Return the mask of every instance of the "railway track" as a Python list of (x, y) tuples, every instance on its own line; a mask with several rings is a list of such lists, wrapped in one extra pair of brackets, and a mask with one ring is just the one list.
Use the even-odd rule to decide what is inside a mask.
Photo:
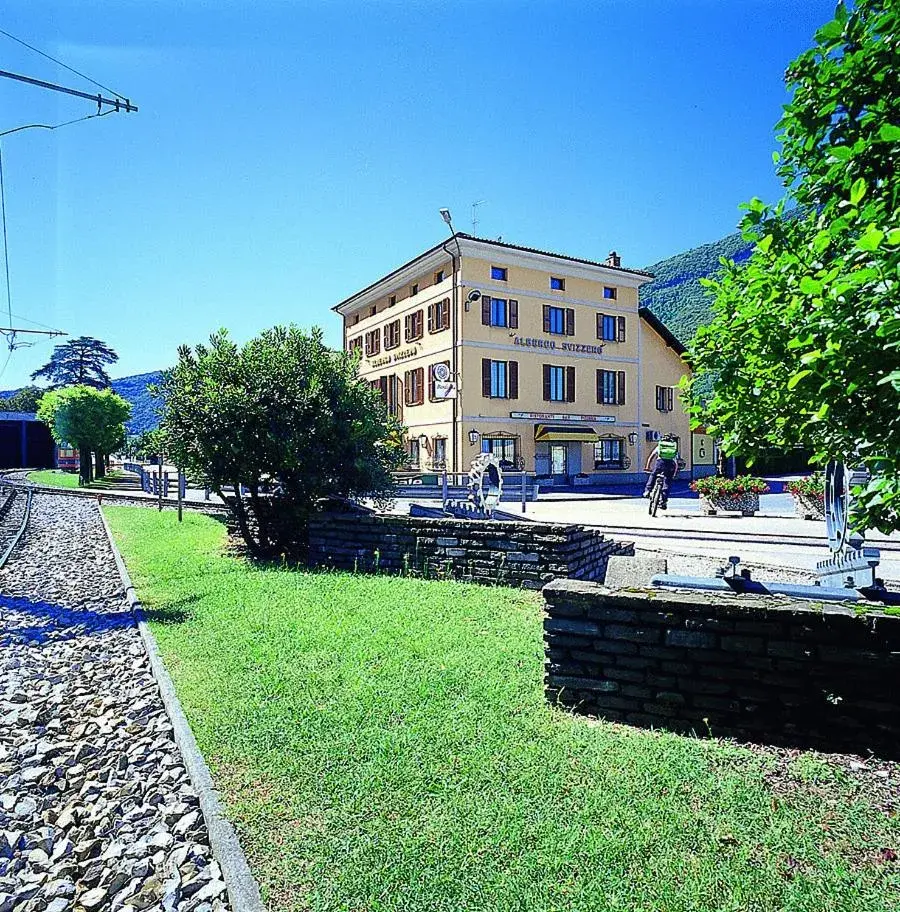
[[(26, 531), (30, 517), (33, 503), (33, 491), (10, 488), (5, 493), (5, 497), (0, 505), (0, 546), (3, 550), (0, 556), (0, 570), (5, 567), (15, 549), (22, 539)], [(15, 507), (20, 501), (23, 506), (20, 518)]]

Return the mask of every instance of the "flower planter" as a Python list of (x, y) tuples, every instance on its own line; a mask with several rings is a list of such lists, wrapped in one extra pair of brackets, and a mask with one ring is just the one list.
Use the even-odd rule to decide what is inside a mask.
[(719, 511), (726, 512), (739, 512), (744, 516), (752, 516), (760, 509), (759, 494), (755, 493), (746, 493), (741, 495), (719, 496), (709, 496), (701, 494), (699, 498), (701, 514), (710, 515), (716, 515)]
[(792, 493), (795, 506), (796, 513), (799, 518), (806, 520), (825, 520), (824, 505), (824, 499), (820, 498), (812, 497), (802, 494)]

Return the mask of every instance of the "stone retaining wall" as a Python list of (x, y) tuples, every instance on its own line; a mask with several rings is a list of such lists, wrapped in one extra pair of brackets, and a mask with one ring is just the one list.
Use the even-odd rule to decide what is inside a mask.
[(858, 615), (853, 608), (773, 597), (666, 591), (611, 591), (595, 584), (559, 579), (544, 588), (545, 605), (546, 698), (587, 714), (638, 725), (798, 746), (900, 757), (900, 618), (877, 611)]
[(484, 521), (449, 518), (443, 519), (359, 513), (328, 513), (315, 516), (309, 524), (309, 566), (365, 571), (416, 572), (429, 577), (445, 577), (490, 584), (502, 584), (537, 589), (556, 577), (595, 580), (603, 580), (609, 555), (633, 553), (633, 545), (606, 539), (602, 533), (581, 526), (546, 523)]

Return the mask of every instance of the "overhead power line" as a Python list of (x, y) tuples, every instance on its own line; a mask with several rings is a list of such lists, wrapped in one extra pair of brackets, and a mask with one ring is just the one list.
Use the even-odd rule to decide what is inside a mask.
[(121, 94), (100, 83), (83, 73), (71, 67), (57, 59), (0, 28), (0, 34), (1, 34), (67, 70), (91, 83), (101, 89), (119, 97), (124, 98)]

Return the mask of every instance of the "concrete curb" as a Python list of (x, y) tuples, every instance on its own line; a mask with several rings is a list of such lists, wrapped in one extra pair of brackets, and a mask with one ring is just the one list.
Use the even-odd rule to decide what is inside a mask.
[(171, 678), (163, 662), (154, 636), (149, 628), (126, 567), (117, 547), (105, 517), (98, 505), (98, 509), (123, 586), (128, 604), (134, 614), (167, 714), (173, 726), (173, 734), (192, 784), (198, 795), (200, 806), (207, 826), (212, 851), (221, 868), (233, 912), (265, 912), (257, 883), (251, 872), (233, 826), (225, 816), (208, 767), (198, 747), (177, 695)]

